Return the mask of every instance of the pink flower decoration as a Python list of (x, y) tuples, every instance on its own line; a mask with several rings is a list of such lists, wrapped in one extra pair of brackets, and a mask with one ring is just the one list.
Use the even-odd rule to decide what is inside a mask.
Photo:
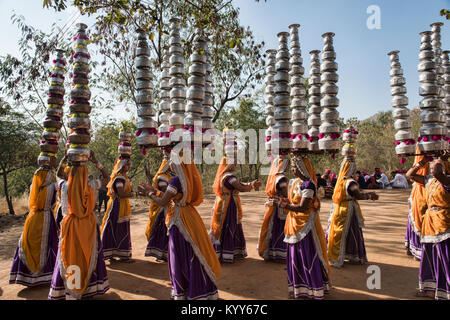
[(400, 145), (400, 141), (395, 141), (395, 145)]
[(174, 126), (171, 126), (169, 132), (173, 132), (174, 130)]
[(141, 152), (142, 155), (145, 156), (146, 156), (147, 152), (146, 153), (146, 148), (144, 147), (142, 147)]
[(191, 126), (189, 129), (190, 132), (194, 132), (194, 126)]
[(336, 156), (334, 152), (331, 156), (331, 157), (334, 161)]
[(309, 137), (308, 140), (311, 142), (313, 142), (314, 138), (313, 140), (313, 137)]
[(429, 141), (429, 140), (428, 136), (424, 136), (426, 137), (423, 137), (423, 141), (425, 142)]
[(269, 137), (268, 135), (265, 139), (266, 142), (269, 142), (271, 139), (270, 135)]
[(139, 137), (141, 135), (142, 131), (140, 128), (138, 131), (137, 129), (136, 136), (137, 137)]
[[(351, 130), (348, 129), (343, 132), (345, 133), (349, 133)], [(352, 133), (353, 133), (353, 132), (352, 131)]]
[(401, 158), (400, 161), (400, 162), (403, 166), (406, 162), (406, 159), (405, 158)]
[(325, 134), (321, 133), (318, 135), (319, 139), (321, 139), (325, 136), (323, 135)]
[(406, 140), (405, 143), (407, 145), (411, 144), (410, 143), (410, 140)]

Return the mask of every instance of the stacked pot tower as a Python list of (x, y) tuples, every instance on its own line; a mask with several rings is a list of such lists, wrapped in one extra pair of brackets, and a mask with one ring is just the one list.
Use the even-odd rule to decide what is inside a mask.
[(434, 59), (434, 55), (432, 43), (432, 31), (425, 31), (420, 33), (421, 37), (421, 45), (420, 49), (418, 71), (420, 72), (419, 81), (421, 85), (419, 88), (419, 93), (423, 98), (420, 103), (421, 112), (420, 119), (422, 126), (419, 131), (419, 149), (423, 152), (433, 152), (442, 150), (444, 147), (446, 128), (442, 125), (445, 121), (442, 111), (442, 102), (439, 96), (440, 88), (437, 81), (436, 66)]
[(171, 78), (169, 83), (171, 88), (170, 95), (171, 103), (170, 107), (171, 115), (169, 119), (171, 135), (170, 134), (171, 142), (178, 142), (182, 140), (182, 131), (184, 126), (184, 122), (186, 105), (186, 87), (184, 63), (183, 51), (180, 33), (180, 20), (176, 18), (172, 18), (170, 21), (170, 36), (169, 41), (170, 67), (169, 74)]
[(445, 139), (447, 141), (447, 145), (446, 148), (448, 149), (450, 146), (450, 64), (449, 57), (450, 51), (446, 50), (445, 49), (442, 53), (442, 64), (444, 71), (443, 77), (444, 81), (444, 88), (443, 86), (444, 96), (443, 101), (446, 118), (447, 135)]
[(290, 86), (291, 90), (290, 92), (292, 115), (291, 119), (292, 121), (292, 129), (291, 133), (292, 143), (292, 149), (299, 151), (309, 151), (310, 139), (308, 132), (306, 107), (307, 105), (306, 96), (305, 81), (303, 77), (304, 74), (303, 61), (301, 53), (298, 28), (301, 26), (298, 24), (293, 24), (289, 26), (290, 30), (290, 69), (289, 73), (290, 77)]
[(336, 84), (338, 81), (338, 73), (337, 75), (338, 66), (335, 61), (336, 57), (333, 44), (333, 38), (335, 34), (331, 32), (327, 32), (322, 35), (324, 42), (324, 46), (322, 52), (322, 61), (320, 69), (321, 73), (321, 92), (322, 98), (320, 102), (323, 109), (321, 113), (321, 119), (322, 123), (319, 129), (319, 149), (334, 154), (340, 150), (340, 131), (337, 122), (339, 118), (339, 112), (336, 110), (339, 105), (339, 99), (336, 97), (338, 92), (338, 87)]
[(154, 102), (153, 93), (153, 77), (151, 67), (150, 52), (150, 48), (148, 44), (146, 32), (142, 29), (137, 29), (138, 39), (135, 63), (137, 71), (136, 76), (136, 102), (138, 106), (137, 113), (139, 119), (137, 123), (137, 130), (136, 135), (137, 139), (137, 143), (144, 152), (146, 148), (158, 146), (158, 136), (157, 123), (153, 118), (157, 112), (153, 106)]
[(195, 31), (193, 46), (193, 51), (190, 57), (190, 62), (188, 83), (187, 98), (188, 102), (185, 109), (184, 128), (190, 136), (190, 141), (197, 142), (201, 142), (202, 138), (203, 105), (205, 94), (205, 72), (206, 56), (204, 53), (206, 49), (206, 42), (202, 36), (201, 31), (198, 27)]
[(40, 143), (40, 148), (41, 152), (38, 158), (38, 165), (49, 165), (51, 157), (56, 157), (56, 153), (58, 152), (58, 143), (60, 136), (60, 130), (62, 126), (63, 109), (65, 89), (64, 84), (66, 69), (66, 61), (64, 56), (65, 52), (62, 50), (56, 50), (56, 56), (53, 62), (53, 67), (49, 82), (51, 82), (48, 93), (48, 104), (46, 112), (46, 117), (43, 122), (44, 129), (43, 134), (43, 138)]
[(274, 92), (276, 69), (275, 70), (276, 59), (276, 55), (277, 51), (272, 49), (266, 50), (267, 58), (267, 62), (265, 70), (265, 104), (266, 124), (268, 128), (265, 133), (266, 139), (266, 151), (270, 154), (271, 150), (273, 126), (275, 125), (275, 121), (274, 114), (275, 108), (273, 104), (274, 96)]
[(214, 113), (213, 104), (214, 106), (213, 87), (212, 71), (211, 60), (211, 56), (208, 47), (208, 40), (205, 36), (205, 46), (204, 53), (206, 61), (204, 65), (205, 73), (205, 84), (203, 106), (203, 113), (202, 117), (203, 123), (202, 122), (203, 130), (203, 146), (208, 145), (215, 142), (214, 124), (213, 121)]
[(88, 85), (89, 79), (89, 74), (91, 70), (89, 65), (90, 57), (87, 46), (87, 42), (88, 38), (86, 32), (87, 26), (81, 23), (76, 25), (78, 29), (74, 39), (75, 43), (74, 50), (73, 80), (71, 93), (70, 112), (70, 117), (68, 125), (71, 130), (69, 134), (69, 148), (67, 153), (70, 162), (75, 163), (84, 164), (89, 160), (90, 152), (88, 145), (90, 141), (90, 116), (91, 108), (90, 104), (91, 92)]
[(311, 144), (310, 142), (309, 150), (314, 153), (318, 153), (320, 149), (319, 148), (319, 142), (318, 144), (320, 130), (319, 129), (322, 123), (321, 119), (321, 115), (322, 109), (320, 102), (321, 98), (321, 92), (320, 94), (321, 86), (320, 57), (319, 57), (320, 50), (310, 50), (311, 62), (311, 66), (309, 74), (309, 86), (310, 84), (309, 93), (309, 105), (310, 103), (309, 112), (308, 124), (309, 128), (308, 135), (309, 133)]
[(291, 89), (289, 83), (290, 79), (289, 74), (290, 66), (289, 62), (290, 56), (288, 48), (288, 42), (289, 32), (280, 32), (277, 36), (279, 40), (279, 47), (276, 56), (276, 73), (274, 78), (275, 82), (274, 95), (274, 100), (275, 112), (274, 110), (275, 125), (273, 126), (272, 141), (271, 147), (272, 153), (277, 153), (277, 147), (281, 152), (286, 152), (292, 149), (292, 142), (291, 135), (292, 127), (291, 122), (292, 113), (289, 108), (290, 104), (290, 95)]
[(408, 99), (406, 96), (407, 91), (405, 85), (405, 80), (398, 55), (399, 51), (395, 50), (388, 53), (391, 62), (390, 73), (391, 80), (390, 81), (392, 99), (391, 104), (394, 109), (393, 115), (394, 121), (394, 127), (396, 131), (395, 137), (396, 151), (397, 155), (402, 156), (406, 156), (414, 154), (416, 149), (416, 142), (413, 134), (411, 130), (412, 126), (412, 122), (410, 119), (410, 111), (407, 107), (408, 103)]
[(159, 132), (158, 145), (161, 147), (167, 147), (170, 143), (170, 125), (169, 121), (170, 115), (170, 77), (169, 72), (170, 68), (169, 53), (169, 48), (165, 46), (162, 66), (162, 70), (160, 86), (160, 102), (159, 106), (160, 112), (159, 117), (160, 125), (158, 130)]

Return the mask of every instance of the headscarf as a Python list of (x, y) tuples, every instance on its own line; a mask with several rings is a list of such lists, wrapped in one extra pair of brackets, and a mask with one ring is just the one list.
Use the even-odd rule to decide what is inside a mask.
[(317, 211), (321, 210), (320, 209), (320, 202), (318, 198), (318, 194), (317, 190), (318, 186), (317, 177), (314, 169), (307, 155), (295, 155), (292, 159), (294, 164), (296, 167), (302, 174), (303, 175), (309, 179), (315, 184), (316, 188), (316, 194), (314, 197), (313, 201), (314, 209)]
[(349, 161), (345, 158), (341, 165), (338, 178), (335, 186), (333, 195), (332, 199), (334, 204), (338, 206), (344, 198), (346, 195), (346, 183), (347, 179), (353, 175), (356, 169), (356, 163), (352, 161)]
[(213, 190), (216, 195), (217, 196), (221, 196), (221, 183), (223, 176), (225, 173), (230, 171), (234, 164), (232, 163), (228, 163), (227, 158), (228, 157), (222, 157), (221, 161), (217, 170), (216, 176), (213, 185)]
[(29, 201), (29, 213), (25, 221), (23, 233), (21, 239), (21, 248), (26, 258), (27, 267), (33, 272), (36, 272), (40, 270), (44, 267), (45, 261), (41, 261), (41, 258), (46, 259), (41, 254), (42, 237), (44, 225), (44, 215), (40, 214), (45, 208), (47, 197), (47, 188), (53, 180), (53, 172), (42, 168), (36, 171), (33, 178), (30, 190)]
[(113, 187), (113, 183), (114, 185), (115, 179), (119, 176), (121, 176), (121, 171), (126, 164), (131, 160), (127, 159), (118, 159), (120, 160), (116, 161), (114, 168), (111, 174), (109, 183), (107, 184), (108, 192), (108, 196), (113, 197), (113, 191), (112, 193)]
[(266, 186), (266, 194), (270, 197), (274, 197), (276, 194), (276, 184), (275, 182), (278, 176), (279, 175), (285, 172), (289, 165), (289, 160), (287, 156), (278, 156), (273, 160), (270, 172), (268, 178)]
[[(94, 246), (97, 234), (96, 230), (97, 226), (97, 221), (94, 212), (95, 203), (94, 192), (88, 183), (88, 170), (86, 166), (79, 166), (75, 167), (71, 167), (69, 173), (67, 189), (69, 214), (65, 218), (62, 223), (61, 232), (61, 257), (66, 273), (70, 266), (78, 266), (81, 273), (80, 278), (81, 284), (81, 288), (74, 288), (73, 291), (79, 295), (84, 292), (89, 282), (92, 272), (92, 266), (96, 264), (90, 260), (95, 259), (96, 255)], [(72, 274), (65, 274), (66, 281)]]

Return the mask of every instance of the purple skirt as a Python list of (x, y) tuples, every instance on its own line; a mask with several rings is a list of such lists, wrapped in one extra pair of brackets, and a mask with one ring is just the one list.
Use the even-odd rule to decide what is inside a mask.
[[(85, 298), (106, 293), (110, 289), (108, 280), (106, 266), (103, 257), (103, 251), (99, 235), (100, 233), (97, 225), (97, 239), (98, 243), (97, 256), (97, 264), (94, 268), (89, 282), (87, 288), (80, 298)], [(73, 299), (65, 286), (61, 273), (61, 267), (60, 263), (62, 263), (60, 256), (60, 251), (58, 250), (57, 264), (54, 269), (50, 291), (48, 297), (49, 300)]]
[(408, 218), (405, 235), (405, 249), (412, 255), (416, 258), (419, 259), (421, 258), (422, 250), (421, 242), (421, 238), (420, 233), (418, 236), (414, 230), (413, 222), (411, 221), (409, 217)]
[(103, 248), (103, 254), (105, 260), (116, 257), (122, 259), (130, 259), (132, 256), (132, 249), (130, 231), (130, 221), (128, 220), (120, 222), (118, 220), (120, 206), (120, 202), (118, 198), (115, 198), (111, 211), (110, 211), (101, 237)]
[(171, 298), (175, 300), (214, 299), (218, 299), (218, 291), (216, 286), (204, 269), (190, 244), (185, 239), (176, 226), (171, 226), (169, 233), (169, 250), (168, 259), (169, 273), (172, 284), (172, 289)]
[(285, 220), (280, 219), (278, 216), (278, 212), (279, 208), (277, 206), (273, 213), (272, 218), (272, 227), (271, 234), (270, 245), (268, 249), (268, 256), (267, 260), (286, 261), (287, 249), (287, 243), (284, 242), (284, 234)]
[(19, 245), (16, 249), (11, 269), (9, 284), (19, 284), (30, 287), (51, 283), (52, 275), (56, 260), (58, 245), (58, 240), (57, 229), (53, 214), (49, 211), (43, 213), (47, 215), (48, 223), (44, 228), (43, 233), (47, 234), (46, 259), (45, 265), (39, 272), (33, 273), (30, 271), (20, 256)]
[(419, 277), (419, 288), (421, 292), (430, 291), (435, 292), (435, 300), (450, 300), (450, 238), (437, 243), (422, 243), (422, 256), (420, 264)]
[(352, 216), (348, 233), (345, 241), (346, 241), (344, 260), (349, 260), (349, 261), (363, 264), (367, 262), (367, 259), (365, 246), (362, 228), (359, 225), (356, 211)]
[(145, 256), (151, 256), (156, 258), (160, 260), (167, 261), (168, 253), (168, 244), (169, 238), (167, 234), (167, 228), (165, 222), (165, 218), (164, 211), (162, 208), (159, 212), (152, 230), (145, 253)]
[(300, 242), (293, 244), (287, 244), (287, 275), (289, 295), (295, 299), (303, 297), (320, 300), (324, 298), (324, 293), (329, 293), (329, 281), (327, 271), (323, 264), (319, 258), (317, 249), (311, 231)]
[(243, 231), (242, 224), (238, 223), (237, 210), (236, 204), (232, 196), (227, 211), (220, 238), (220, 243), (215, 243), (213, 240), (213, 245), (216, 252), (218, 258), (220, 262), (233, 263), (235, 259), (242, 259), (247, 256), (246, 247), (246, 242)]

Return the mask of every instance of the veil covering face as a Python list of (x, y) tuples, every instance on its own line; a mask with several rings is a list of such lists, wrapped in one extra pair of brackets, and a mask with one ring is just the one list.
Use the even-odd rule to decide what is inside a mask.
[(300, 172), (314, 183), (316, 188), (316, 193), (313, 200), (313, 205), (315, 210), (318, 211), (320, 210), (320, 202), (317, 193), (318, 183), (316, 174), (314, 169), (308, 157), (304, 155), (297, 155), (292, 158), (293, 163)]
[(89, 282), (93, 269), (96, 265), (97, 253), (97, 220), (93, 212), (95, 204), (94, 192), (88, 183), (88, 170), (86, 166), (70, 167), (67, 190), (69, 214), (62, 220), (61, 233), (61, 257), (64, 267), (64, 283), (68, 280), (71, 275), (67, 273), (71, 266), (78, 266), (81, 273), (81, 287), (72, 289), (75, 294), (81, 295), (85, 290)]
[[(416, 181), (413, 185), (410, 198), (411, 204), (411, 214), (414, 220), (414, 224), (417, 230), (421, 230), (422, 223), (423, 219), (423, 215), (425, 214), (427, 208), (426, 195), (426, 189), (424, 185), (417, 182)], [(414, 166), (415, 165), (420, 162), (426, 156), (421, 153), (418, 144), (416, 147), (416, 154), (414, 162)], [(424, 176), (429, 175), (430, 171), (430, 164), (428, 163), (418, 170), (417, 174)]]

